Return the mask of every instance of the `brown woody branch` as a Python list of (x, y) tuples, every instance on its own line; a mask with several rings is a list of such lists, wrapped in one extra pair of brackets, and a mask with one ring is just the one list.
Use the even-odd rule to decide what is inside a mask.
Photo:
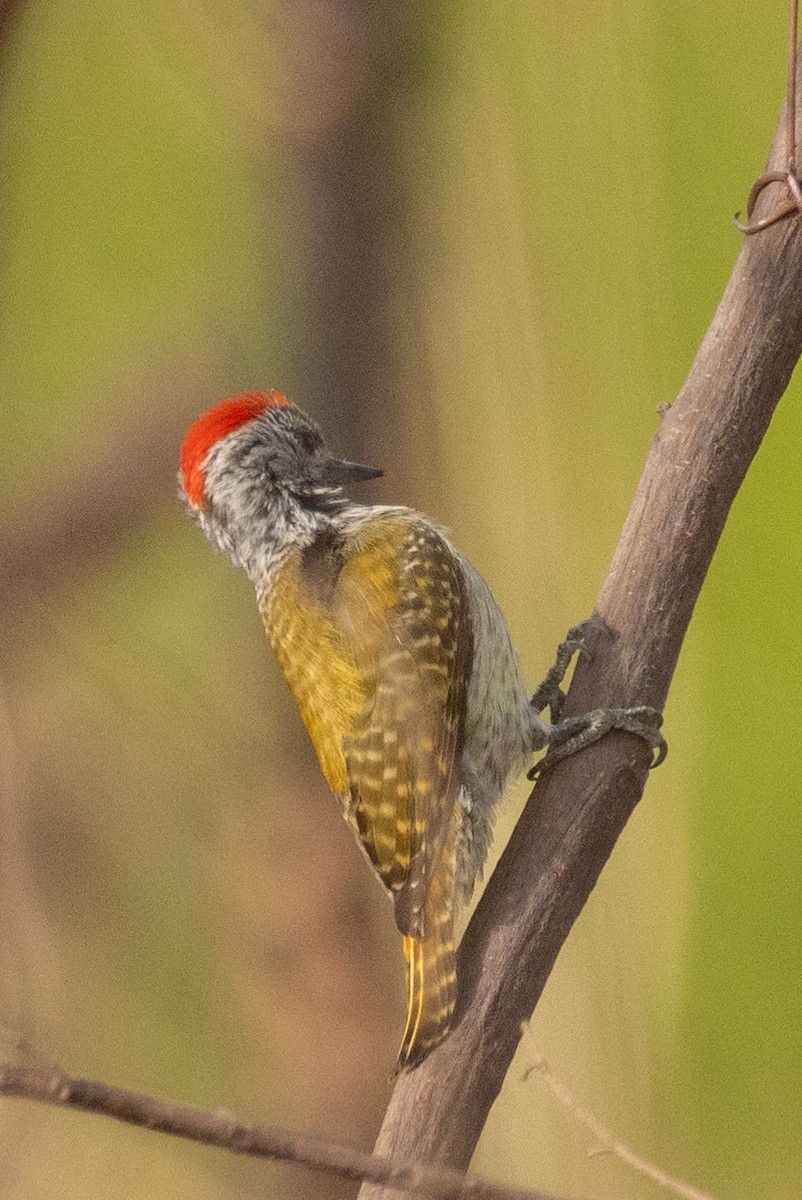
[[(647, 703), (662, 708), (691, 615), (730, 508), (802, 350), (802, 226), (793, 219), (745, 241), (722, 300), (676, 402), (663, 417), (596, 607), (615, 635), (593, 638), (593, 661), (579, 664), (566, 706), (566, 716), (609, 704)], [(644, 788), (648, 756), (631, 735), (618, 733), (553, 769), (536, 787), (465, 934), (458, 958), (461, 988), (456, 1026), (447, 1040), (419, 1068), (398, 1079), (375, 1151), (466, 1168), (521, 1037), (563, 944)], [(783, 159), (783, 120), (770, 156), (771, 170)], [(779, 200), (773, 187), (759, 199), (758, 219)], [(364, 1185), (362, 1199), (386, 1195), (379, 1187)]]
[(310, 1135), (241, 1124), (231, 1113), (201, 1111), (95, 1081), (70, 1078), (57, 1068), (0, 1063), (0, 1095), (31, 1100), (54, 1106), (100, 1114), (130, 1124), (229, 1150), (242, 1155), (298, 1164), (354, 1181), (370, 1180), (395, 1192), (441, 1200), (559, 1200), (544, 1192), (506, 1188), (444, 1168), (422, 1166), (376, 1157), (353, 1148)]
[[(542, 1193), (506, 1189), (441, 1168), (403, 1165), (429, 1160), (465, 1169), (519, 1040), (564, 941), (643, 790), (647, 765), (644, 749), (630, 736), (618, 733), (558, 767), (538, 784), (467, 930), (460, 951), (461, 996), (457, 1024), (449, 1039), (419, 1068), (398, 1080), (374, 1156), (303, 1135), (245, 1126), (226, 1115), (206, 1113), (38, 1067), (0, 1066), (0, 1093), (92, 1112), (246, 1154), (299, 1163), (366, 1183), (362, 1196), (385, 1195), (388, 1189), (429, 1196), (551, 1200)], [(657, 434), (597, 606), (616, 638), (595, 638), (593, 663), (580, 662), (566, 707), (566, 716), (604, 704), (641, 702), (662, 706), (692, 612), (731, 505), (802, 350), (802, 237), (799, 222), (789, 221), (750, 239), (743, 247), (724, 295), (684, 386)], [(19, 542), (7, 555), (22, 576), (30, 569)], [(769, 158), (772, 169), (782, 158), (782, 128)], [(762, 195), (756, 217), (768, 211), (774, 197)]]
[(612, 1132), (589, 1110), (578, 1104), (562, 1080), (553, 1073), (544, 1059), (539, 1059), (526, 1068), (522, 1076), (523, 1082), (534, 1072), (541, 1074), (551, 1092), (579, 1123), (583, 1125), (593, 1134), (595, 1142), (601, 1150), (612, 1153), (634, 1170), (643, 1174), (661, 1187), (676, 1194), (684, 1200), (716, 1200), (713, 1196), (674, 1176), (638, 1154)]

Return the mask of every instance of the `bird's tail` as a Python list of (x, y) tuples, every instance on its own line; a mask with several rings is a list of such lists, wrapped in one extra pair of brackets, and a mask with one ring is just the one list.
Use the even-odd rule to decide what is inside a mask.
[(453, 899), (449, 889), (441, 889), (434, 879), (425, 910), (425, 937), (404, 936), (404, 951), (407, 963), (408, 1001), (407, 1019), (396, 1066), (396, 1074), (419, 1064), (445, 1037), (449, 1031), (456, 1002), (456, 965), (453, 923)]

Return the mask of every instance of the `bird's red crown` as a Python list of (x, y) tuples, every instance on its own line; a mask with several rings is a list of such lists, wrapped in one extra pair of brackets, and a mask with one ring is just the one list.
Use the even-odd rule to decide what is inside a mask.
[(181, 468), (184, 491), (188, 500), (196, 508), (203, 508), (205, 496), (205, 466), (208, 453), (217, 442), (246, 423), (260, 416), (270, 408), (292, 407), (289, 400), (275, 388), (265, 392), (252, 392), (242, 393), (225, 400), (204, 412), (190, 427), (184, 439), (181, 454)]

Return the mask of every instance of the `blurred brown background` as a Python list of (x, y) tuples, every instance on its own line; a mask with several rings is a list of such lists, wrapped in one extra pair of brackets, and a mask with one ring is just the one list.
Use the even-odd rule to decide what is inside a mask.
[[(279, 386), (318, 418), (335, 450), (387, 469), (363, 494), (422, 508), (445, 523), (497, 592), (533, 687), (569, 624), (589, 614), (663, 404), (675, 396), (740, 244), (728, 220), (760, 170), (782, 97), (785, 4), (614, 0), (604, 5), (320, 3), (51, 3), (17, 0), (2, 37), (0, 225), (0, 1037), (5, 1055), (57, 1061), (72, 1073), (369, 1146), (380, 1122), (403, 1018), (403, 964), (390, 913), (335, 809), (261, 631), (247, 580), (209, 550), (176, 501), (177, 454), (184, 427), (207, 404), (240, 388)], [(543, 1053), (576, 1095), (644, 1155), (724, 1197), (795, 1196), (801, 1172), (800, 871), (802, 856), (797, 720), (802, 688), (800, 421), (798, 386), (792, 387), (737, 503), (692, 627), (666, 714), (671, 749), (567, 945), (482, 1139), (476, 1169), (512, 1183), (622, 1200), (659, 1192), (595, 1146), (526, 1066)], [(0, 1103), (0, 1189), (5, 1197), (339, 1197), (356, 1189), (82, 1117), (7, 1101)], [(502, 846), (527, 790), (512, 794), (496, 838)]]

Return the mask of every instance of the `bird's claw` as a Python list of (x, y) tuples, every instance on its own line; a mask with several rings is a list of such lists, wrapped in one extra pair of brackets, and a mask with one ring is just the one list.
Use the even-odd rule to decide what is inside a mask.
[(555, 663), (534, 693), (530, 702), (539, 714), (549, 707), (554, 724), (559, 722), (565, 698), (561, 685), (570, 664), (575, 654), (585, 657), (589, 663), (593, 661), (593, 653), (586, 644), (585, 640), (587, 633), (596, 630), (607, 630), (606, 624), (601, 617), (595, 615), (569, 628), (565, 639), (558, 647)]
[(631, 708), (594, 710), (579, 717), (569, 718), (553, 726), (548, 752), (528, 773), (528, 780), (535, 780), (557, 763), (592, 744), (609, 732), (617, 730), (631, 733), (646, 741), (652, 754), (650, 769), (657, 767), (666, 757), (668, 746), (660, 730), (663, 722), (663, 714), (649, 706), (636, 706)]

